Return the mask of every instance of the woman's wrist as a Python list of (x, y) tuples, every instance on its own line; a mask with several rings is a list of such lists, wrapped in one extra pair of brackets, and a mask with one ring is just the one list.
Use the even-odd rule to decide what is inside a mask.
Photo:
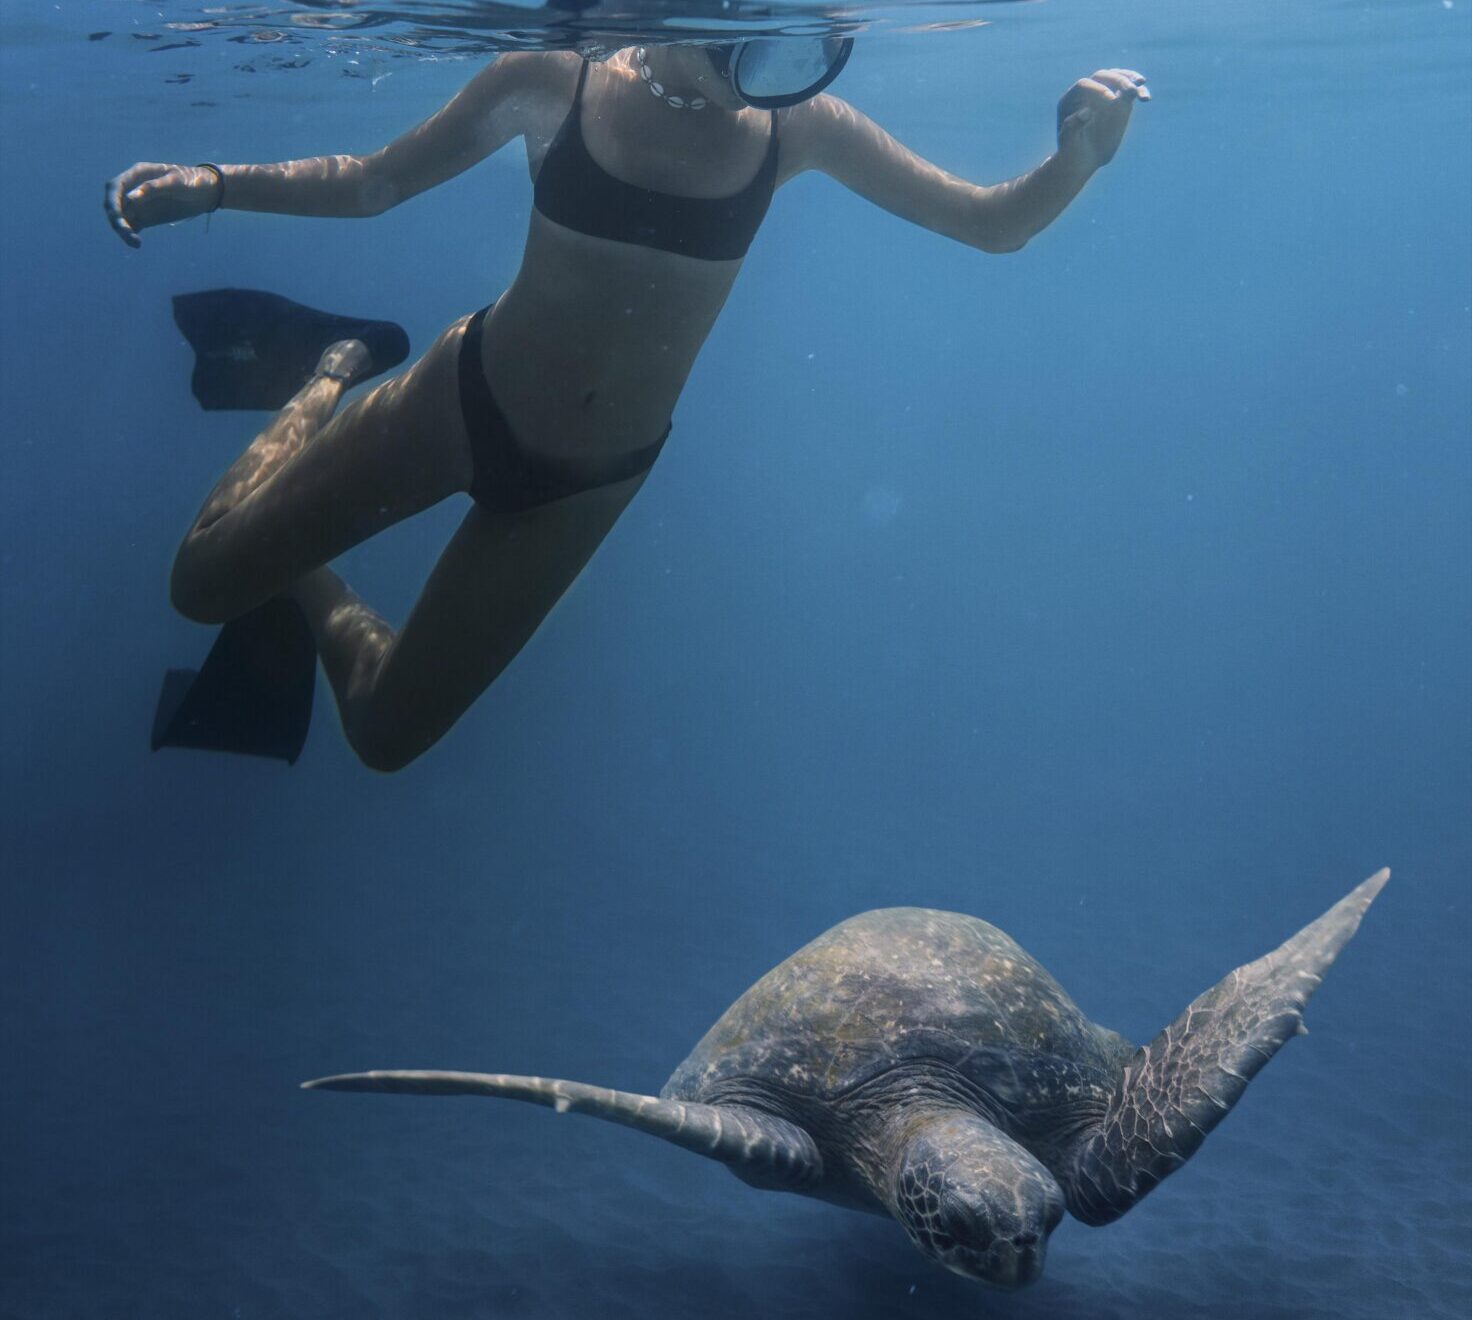
[(1074, 133), (1062, 139), (1051, 159), (1059, 173), (1081, 188), (1099, 167), (1098, 161)]
[(223, 169), (218, 165), (208, 162), (202, 162), (195, 168), (211, 172), (214, 177), (216, 185), (215, 202), (210, 208), (211, 213), (224, 207), (226, 181)]

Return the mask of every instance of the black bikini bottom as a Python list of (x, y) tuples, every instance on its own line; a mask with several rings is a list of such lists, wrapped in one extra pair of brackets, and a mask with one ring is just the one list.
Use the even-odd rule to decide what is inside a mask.
[(458, 365), (460, 399), (471, 446), (474, 476), (468, 492), (476, 502), (494, 513), (518, 512), (642, 474), (653, 465), (670, 430), (654, 443), (630, 452), (590, 459), (573, 460), (529, 453), (520, 445), (493, 396), (483, 372), (481, 348), (483, 322), (491, 307), (473, 316), (463, 336)]

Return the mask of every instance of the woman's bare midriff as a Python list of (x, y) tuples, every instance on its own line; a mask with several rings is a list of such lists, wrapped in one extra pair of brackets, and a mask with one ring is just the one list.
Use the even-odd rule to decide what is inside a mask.
[(483, 365), (490, 388), (518, 440), (528, 450), (559, 457), (622, 452), (646, 446), (664, 433), (681, 390), (739, 272), (741, 261), (707, 261), (589, 236), (559, 226), (534, 211), (521, 270), (487, 317), (483, 340)]

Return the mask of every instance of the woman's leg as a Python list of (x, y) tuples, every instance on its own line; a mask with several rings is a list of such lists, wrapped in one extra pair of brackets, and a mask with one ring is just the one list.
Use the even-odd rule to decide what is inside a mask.
[(643, 475), (515, 514), (495, 514), (477, 506), (470, 511), (436, 565), (405, 625), (397, 632), (325, 567), (305, 575), (292, 591), (311, 623), (349, 742), (366, 765), (385, 772), (403, 767), (435, 743), (517, 654), (598, 547), (642, 483)]
[(215, 486), (183, 542), (174, 563), (171, 592), (175, 607), (199, 622), (225, 622), (287, 589), (303, 574), (326, 563), (365, 538), (470, 486), (471, 456), (459, 403), (458, 352), (466, 321), (446, 330), (411, 369), (385, 382), (328, 421), (346, 385), (322, 374), (309, 381)]

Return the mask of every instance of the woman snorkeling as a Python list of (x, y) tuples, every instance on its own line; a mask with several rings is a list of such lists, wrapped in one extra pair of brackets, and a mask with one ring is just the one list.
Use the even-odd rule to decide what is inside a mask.
[[(667, 436), (673, 409), (777, 188), (814, 169), (905, 220), (988, 252), (1014, 252), (1057, 217), (1120, 145), (1135, 101), (1150, 98), (1139, 73), (1110, 68), (1074, 83), (1058, 105), (1058, 150), (1034, 170), (999, 186), (975, 186), (917, 157), (847, 103), (822, 92), (849, 56), (848, 40), (812, 38), (626, 49), (598, 64), (566, 52), (504, 54), (480, 72), (442, 110), (377, 152), (258, 165), (134, 165), (106, 185), (111, 227), (133, 248), (142, 230), (224, 208), (307, 216), (372, 217), (457, 175), (519, 137), (525, 141), (535, 200), (522, 265), (510, 286), (489, 308), (451, 324), (414, 365), (333, 415), (344, 390), (403, 358), (380, 323), (338, 334), (292, 398), (214, 487), (177, 553), (170, 588), (176, 609), (201, 623), (251, 620), (270, 631), (295, 618), (320, 654), (351, 746), (366, 765), (386, 772), (404, 766), (436, 742), (517, 654), (635, 496)], [(403, 626), (395, 631), (326, 566), (342, 552), (389, 526), (461, 491), (474, 500)], [(209, 729), (211, 667), (228, 638), (223, 634), (193, 691), (166, 692), (154, 741), (256, 751), (264, 714), (234, 730)], [(244, 631), (230, 642), (235, 662), (253, 650)]]

